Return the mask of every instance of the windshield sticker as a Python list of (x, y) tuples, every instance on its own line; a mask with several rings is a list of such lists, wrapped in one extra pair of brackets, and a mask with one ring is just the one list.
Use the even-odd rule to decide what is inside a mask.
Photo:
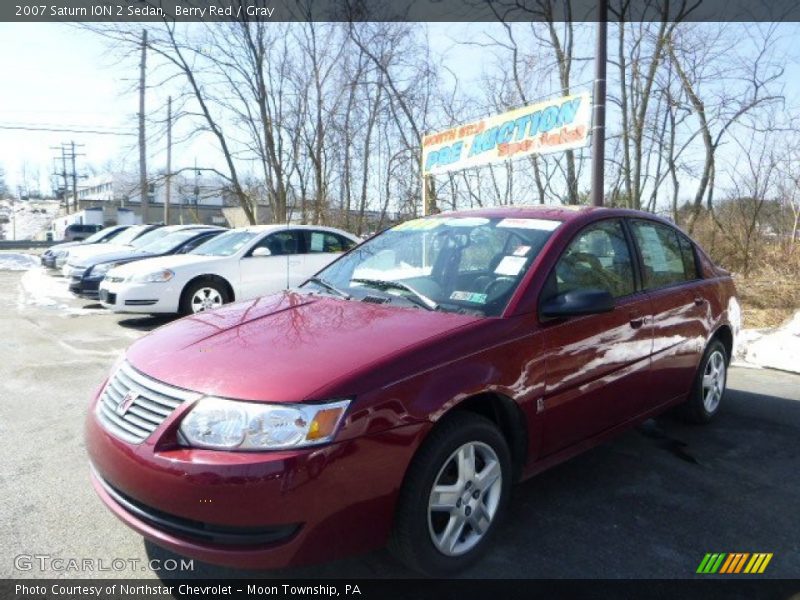
[(467, 217), (463, 218), (451, 218), (446, 220), (448, 226), (453, 227), (476, 227), (488, 224), (491, 221), (487, 218), (477, 217)]
[(513, 251), (513, 255), (516, 256), (526, 256), (532, 247), (525, 245), (520, 245)]
[(498, 265), (495, 270), (495, 274), (502, 275), (514, 276), (518, 275), (525, 265), (526, 261), (526, 257), (516, 256), (505, 256)]
[(422, 218), (420, 219), (415, 219), (407, 221), (398, 225), (393, 228), (394, 231), (425, 231), (434, 229), (446, 223), (449, 219), (435, 218)]
[(496, 227), (514, 228), (523, 229), (530, 229), (544, 231), (553, 231), (562, 223), (559, 221), (542, 219), (524, 218), (506, 218), (497, 223)]
[(487, 294), (471, 292), (467, 291), (455, 291), (451, 293), (450, 298), (452, 300), (463, 301), (472, 303), (477, 304), (485, 304), (487, 300)]

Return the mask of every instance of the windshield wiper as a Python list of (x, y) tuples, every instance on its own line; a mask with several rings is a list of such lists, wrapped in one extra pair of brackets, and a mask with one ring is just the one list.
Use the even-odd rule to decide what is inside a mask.
[(352, 278), (351, 282), (359, 283), (373, 287), (380, 290), (395, 289), (409, 292), (413, 296), (404, 298), (419, 306), (432, 311), (436, 310), (440, 307), (435, 301), (416, 290), (410, 286), (401, 282), (376, 279)]
[(307, 281), (314, 283), (335, 294), (347, 300), (351, 299), (351, 295), (339, 289), (332, 284), (325, 280), (316, 276), (312, 276)]

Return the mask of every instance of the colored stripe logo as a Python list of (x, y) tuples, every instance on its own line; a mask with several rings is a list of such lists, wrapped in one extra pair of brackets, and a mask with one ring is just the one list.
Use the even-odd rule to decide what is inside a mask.
[(767, 566), (773, 557), (773, 553), (707, 553), (696, 570), (697, 574), (763, 574)]

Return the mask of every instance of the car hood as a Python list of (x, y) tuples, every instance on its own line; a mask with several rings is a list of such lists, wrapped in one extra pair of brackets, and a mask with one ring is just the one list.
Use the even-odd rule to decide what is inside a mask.
[(426, 341), (480, 320), (471, 316), (378, 305), (314, 295), (285, 292), (231, 305), (221, 309), (184, 318), (157, 330), (136, 342), (129, 350), (127, 357), (133, 367), (162, 382), (210, 395), (254, 401), (286, 401), (319, 400), (316, 394), (336, 381), (343, 382), (348, 394), (358, 393), (358, 376), (390, 358)]
[(180, 254), (178, 255), (172, 255), (153, 257), (143, 261), (138, 261), (117, 267), (113, 269), (114, 276), (126, 277), (132, 275), (141, 273), (145, 271), (152, 271), (162, 269), (169, 269), (174, 270), (185, 266), (218, 260), (222, 257), (213, 257), (200, 255), (186, 254)]
[(128, 248), (125, 250), (120, 250), (97, 254), (85, 258), (81, 263), (87, 266), (93, 266), (101, 263), (112, 262), (118, 260), (127, 260), (140, 258), (142, 259), (152, 257), (153, 253), (145, 252), (132, 248)]

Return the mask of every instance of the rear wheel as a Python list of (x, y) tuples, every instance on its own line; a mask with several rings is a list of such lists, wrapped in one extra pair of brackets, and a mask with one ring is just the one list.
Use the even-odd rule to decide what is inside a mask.
[(395, 555), (412, 569), (431, 575), (453, 573), (471, 564), (485, 551), (507, 506), (511, 480), (511, 459), (507, 443), (495, 425), (484, 417), (469, 413), (455, 413), (433, 431), (413, 460), (401, 490), (390, 548)]
[(193, 314), (221, 307), (230, 300), (225, 287), (218, 282), (213, 280), (200, 280), (190, 284), (184, 291), (182, 296), (180, 309), (182, 314)]
[(680, 408), (681, 415), (687, 421), (700, 424), (709, 423), (718, 412), (725, 390), (727, 379), (728, 356), (724, 346), (719, 340), (713, 340), (707, 348), (699, 367), (689, 398)]

